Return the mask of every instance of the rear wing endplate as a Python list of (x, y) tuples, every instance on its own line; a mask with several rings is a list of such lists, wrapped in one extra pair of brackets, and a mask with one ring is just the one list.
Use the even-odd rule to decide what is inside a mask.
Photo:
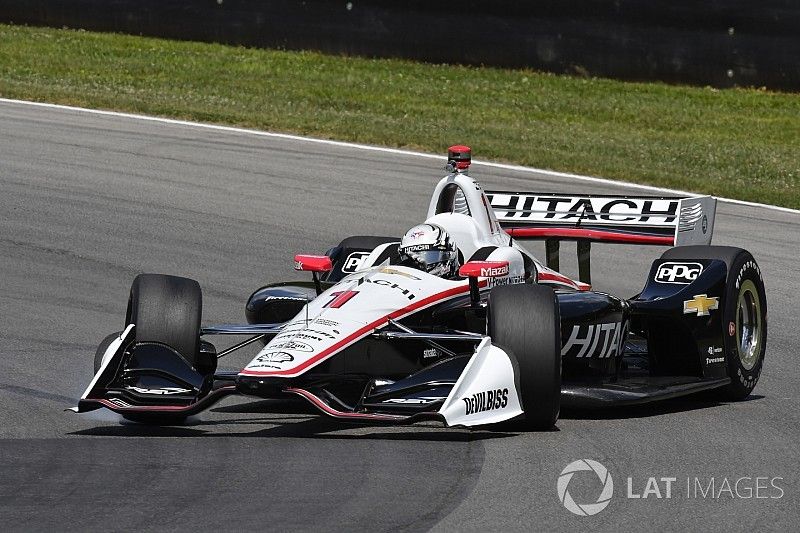
[(485, 191), (496, 218), (504, 230), (515, 239), (546, 240), (548, 267), (558, 271), (558, 258), (559, 242), (563, 240), (577, 241), (580, 277), (583, 282), (590, 283), (589, 266), (590, 242), (671, 246), (711, 244), (717, 199), (709, 196), (683, 197), (592, 195), (570, 195), (501, 191)]

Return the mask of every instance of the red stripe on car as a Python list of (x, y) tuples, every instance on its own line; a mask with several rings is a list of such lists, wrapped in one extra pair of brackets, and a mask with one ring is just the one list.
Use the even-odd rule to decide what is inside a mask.
[[(469, 292), (469, 285), (462, 285), (425, 298), (406, 307), (395, 311), (361, 328), (325, 349), (313, 357), (292, 368), (272, 371), (263, 371), (243, 369), (239, 374), (245, 376), (289, 376), (297, 374), (331, 356), (341, 349), (364, 337), (379, 327), (387, 323), (389, 319), (396, 319), (450, 297)], [(481, 288), (489, 283), (485, 280), (480, 283)]]

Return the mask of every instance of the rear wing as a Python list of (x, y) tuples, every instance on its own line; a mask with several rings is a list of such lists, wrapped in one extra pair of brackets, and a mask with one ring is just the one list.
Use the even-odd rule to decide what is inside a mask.
[(522, 240), (527, 239), (546, 240), (547, 267), (559, 271), (559, 243), (563, 240), (577, 241), (579, 276), (582, 282), (591, 283), (590, 268), (590, 250), (592, 242), (673, 246), (700, 244), (707, 245), (711, 243), (717, 199), (709, 196), (681, 197), (591, 195), (576, 196), (547, 193), (532, 193), (501, 191), (485, 191), (497, 221), (505, 231), (514, 238)]
[(596, 242), (673, 246), (711, 243), (716, 205), (716, 199), (710, 196), (678, 197), (592, 195), (572, 196), (568, 195), (496, 191), (486, 191), (487, 197), (498, 221), (507, 233), (518, 239), (586, 240)]

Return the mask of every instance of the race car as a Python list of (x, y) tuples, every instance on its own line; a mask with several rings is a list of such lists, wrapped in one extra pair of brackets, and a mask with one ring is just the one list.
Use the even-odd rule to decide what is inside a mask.
[[(767, 303), (761, 273), (753, 255), (740, 248), (711, 246), (716, 202), (712, 197), (615, 196), (486, 191), (469, 174), (472, 153), (467, 146), (450, 147), (446, 175), (435, 187), (425, 221), (401, 237), (351, 236), (321, 255), (296, 255), (294, 269), (311, 273), (311, 280), (276, 283), (255, 290), (245, 305), (247, 324), (201, 326), (202, 295), (196, 280), (157, 274), (141, 274), (133, 280), (123, 331), (108, 335), (95, 352), (94, 376), (74, 410), (81, 413), (104, 407), (138, 422), (173, 424), (231, 394), (265, 398), (300, 397), (331, 418), (359, 422), (404, 424), (433, 419), (447, 426), (483, 426), (508, 422), (524, 430), (544, 430), (555, 426), (562, 406), (589, 408), (637, 404), (713, 389), (720, 398), (739, 401), (752, 393), (762, 369), (767, 337)], [(591, 290), (590, 254), (592, 242), (673, 246), (653, 261), (642, 290), (629, 299)], [(217, 359), (255, 342), (263, 346), (248, 365), (237, 371), (217, 371)], [(559, 273), (560, 242), (577, 241), (579, 280)], [(542, 263), (520, 244), (531, 239), (545, 240), (546, 260)], [(219, 352), (208, 338), (225, 334), (248, 337)]]

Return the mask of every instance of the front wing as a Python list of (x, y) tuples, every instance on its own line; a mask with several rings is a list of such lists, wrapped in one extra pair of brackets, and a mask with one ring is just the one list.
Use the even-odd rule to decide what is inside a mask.
[[(276, 391), (276, 398), (291, 395), (303, 398), (325, 415), (342, 420), (376, 423), (407, 424), (425, 420), (437, 420), (448, 426), (476, 426), (497, 423), (515, 418), (523, 414), (517, 366), (514, 356), (491, 344), (491, 340), (485, 336), (464, 365), (455, 359), (442, 362), (427, 375), (424, 370), (411, 377), (407, 387), (403, 387), (403, 380), (393, 383), (391, 389), (376, 387), (354, 407), (341, 402), (322, 385), (311, 382), (304, 384), (302, 379), (286, 380), (286, 385)], [(241, 393), (236, 383), (236, 374), (218, 373), (212, 383), (203, 384), (186, 374), (173, 376), (175, 386), (148, 389), (126, 386), (121, 378), (125, 371), (125, 358), (130, 357), (129, 348), (135, 346), (134, 325), (130, 325), (107, 349), (101, 366), (73, 411), (81, 413), (104, 407), (124, 415), (160, 415), (179, 417), (195, 414), (209, 407), (227, 395)], [(166, 379), (166, 371), (157, 371), (160, 379)]]

